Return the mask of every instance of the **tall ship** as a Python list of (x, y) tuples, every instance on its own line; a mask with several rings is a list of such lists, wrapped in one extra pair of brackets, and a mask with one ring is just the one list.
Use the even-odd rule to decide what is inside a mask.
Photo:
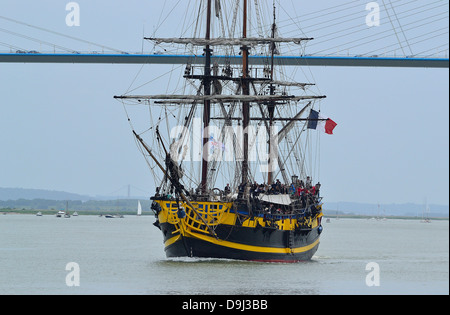
[[(335, 123), (319, 116), (321, 100), (326, 97), (309, 91), (316, 84), (293, 81), (278, 60), (283, 48), (306, 44), (312, 37), (281, 37), (277, 25), (277, 8), (274, 2), (238, 0), (232, 1), (197, 0), (198, 8), (189, 8), (198, 13), (191, 25), (193, 36), (169, 38), (149, 37), (145, 38), (161, 51), (177, 50), (178, 55), (187, 56), (187, 63), (169, 76), (176, 81), (176, 87), (168, 93), (167, 84), (152, 84), (151, 89), (165, 89), (166, 93), (148, 95), (127, 93), (114, 97), (123, 103), (133, 134), (155, 180), (156, 190), (151, 207), (156, 217), (155, 226), (162, 231), (166, 257), (197, 257), (272, 262), (296, 262), (310, 260), (318, 249), (322, 227), (322, 199), (317, 172), (320, 133), (316, 131), (319, 126), (327, 125), (327, 133), (332, 133)], [(144, 128), (137, 130), (131, 112), (139, 107), (135, 120), (150, 119)], [(270, 7), (270, 22), (265, 24), (262, 17)]]

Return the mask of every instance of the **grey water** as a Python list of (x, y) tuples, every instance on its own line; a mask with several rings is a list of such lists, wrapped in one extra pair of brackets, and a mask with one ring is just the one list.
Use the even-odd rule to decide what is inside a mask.
[[(393, 220), (341, 219), (323, 223), (324, 228), (319, 249), (311, 262), (291, 264), (245, 262), (228, 260), (186, 258), (166, 259), (160, 231), (152, 225), (155, 219), (151, 216), (128, 216), (112, 219), (94, 216), (82, 216), (67, 218), (57, 218), (53, 216), (15, 215), (0, 215), (0, 294), (23, 295), (60, 295), (65, 294), (84, 295), (111, 294), (132, 295), (165, 295), (169, 294), (190, 295), (330, 295), (353, 294), (361, 295), (398, 294), (414, 295), (449, 294), (449, 221), (434, 221), (422, 224), (419, 220)], [(70, 263), (76, 263), (79, 268), (77, 275), (78, 283), (73, 282), (75, 269), (65, 268)], [(378, 270), (367, 268), (369, 263), (377, 263)]]

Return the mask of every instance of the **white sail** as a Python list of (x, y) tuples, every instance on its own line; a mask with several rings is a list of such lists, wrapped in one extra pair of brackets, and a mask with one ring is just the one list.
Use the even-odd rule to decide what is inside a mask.
[(137, 214), (139, 217), (142, 213), (142, 209), (140, 201), (138, 201), (138, 207)]

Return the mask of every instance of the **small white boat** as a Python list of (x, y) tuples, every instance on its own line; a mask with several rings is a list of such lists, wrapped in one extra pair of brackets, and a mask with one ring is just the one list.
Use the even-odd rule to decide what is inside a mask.
[(39, 211), (36, 215), (37, 216), (43, 216), (42, 212)]
[(421, 223), (431, 223), (431, 220), (429, 216), (430, 210), (430, 206), (429, 208), (428, 204), (426, 200), (425, 203), (424, 211), (423, 211)]
[(138, 205), (137, 216), (141, 216), (142, 214), (142, 209), (140, 201), (138, 201)]
[(122, 215), (113, 215), (107, 214), (109, 215), (105, 215), (105, 218), (124, 218), (124, 216)]
[(78, 216), (78, 214), (79, 213), (75, 212), (71, 215), (74, 216)]
[(65, 215), (65, 212), (63, 211), (58, 211), (58, 214), (57, 212), (56, 217), (61, 217)]
[(64, 213), (64, 218), (70, 218), (71, 217), (68, 210), (68, 201), (66, 201), (66, 211)]

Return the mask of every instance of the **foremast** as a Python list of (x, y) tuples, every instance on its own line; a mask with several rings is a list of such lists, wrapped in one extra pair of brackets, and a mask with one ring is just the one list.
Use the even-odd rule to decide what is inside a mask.
[[(268, 153), (269, 151), (268, 170), (268, 183), (273, 183), (273, 172), (274, 156), (278, 154), (272, 151), (277, 150), (272, 144), (273, 135), (272, 133), (273, 127), (273, 123), (275, 108), (275, 102), (271, 101), (268, 106), (269, 118), (269, 146)], [(270, 89), (270, 95), (275, 95), (275, 87), (273, 83), (274, 79), (274, 58), (276, 47), (276, 45), (273, 41), (270, 46), (271, 59), (270, 80), (271, 78)], [(271, 38), (274, 39), (276, 30), (276, 13), (275, 2), (274, 4), (273, 11), (273, 15), (274, 21), (273, 19)]]

